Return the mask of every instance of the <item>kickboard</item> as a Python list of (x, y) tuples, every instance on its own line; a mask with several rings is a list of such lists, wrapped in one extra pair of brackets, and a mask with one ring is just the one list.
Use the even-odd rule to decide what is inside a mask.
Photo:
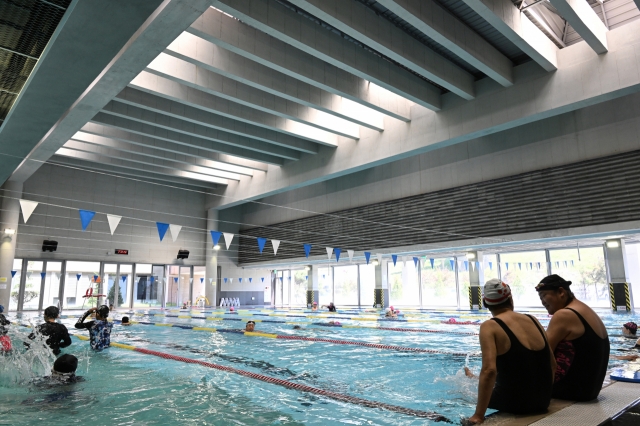
[(623, 382), (640, 383), (640, 371), (629, 370), (625, 369), (614, 369), (610, 375), (610, 379)]

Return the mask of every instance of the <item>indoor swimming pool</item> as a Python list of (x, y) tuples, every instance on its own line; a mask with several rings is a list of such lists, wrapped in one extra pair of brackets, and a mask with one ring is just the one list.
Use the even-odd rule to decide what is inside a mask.
[[(274, 424), (373, 424), (418, 425), (449, 421), (456, 424), (474, 412), (478, 382), (465, 377), (461, 369), (466, 365), (478, 373), (480, 367), (478, 325), (489, 315), (457, 312), (407, 311), (397, 320), (386, 320), (377, 312), (346, 310), (331, 314), (297, 310), (241, 310), (232, 313), (221, 309), (201, 311), (158, 310), (115, 313), (111, 348), (100, 353), (89, 351), (84, 332), (72, 329), (77, 315), (68, 311), (63, 313), (61, 321), (76, 335), (71, 346), (62, 351), (79, 357), (78, 375), (86, 377), (86, 381), (62, 388), (46, 388), (38, 384), (37, 377), (44, 375), (55, 359), (39, 350), (24, 351), (20, 342), (30, 329), (13, 325), (10, 332), (15, 350), (13, 354), (4, 356), (0, 374), (0, 397), (4, 401), (0, 423), (18, 425), (45, 421), (51, 424), (69, 424), (90, 422), (94, 424)], [(609, 329), (613, 352), (634, 345), (630, 340), (619, 337), (619, 324), (639, 318), (632, 315), (602, 314)], [(13, 323), (25, 325), (42, 322), (35, 314), (9, 315)], [(242, 333), (247, 320), (256, 321), (255, 333)], [(135, 323), (129, 327), (119, 325), (119, 318), (128, 314)], [(549, 319), (546, 312), (536, 310), (535, 314), (545, 326)], [(466, 324), (449, 324), (452, 320)]]

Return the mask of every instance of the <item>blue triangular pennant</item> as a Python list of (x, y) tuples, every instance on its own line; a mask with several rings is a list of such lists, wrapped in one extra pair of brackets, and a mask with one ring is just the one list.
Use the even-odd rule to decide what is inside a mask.
[(44, 278), (45, 278), (46, 274), (46, 272), (41, 272), (41, 277)]
[(532, 270), (533, 270), (533, 264), (531, 261), (529, 264), (529, 269)]
[(518, 264), (519, 270), (521, 270), (522, 263), (521, 265), (520, 261)]
[(336, 256), (336, 262), (340, 261), (339, 260), (340, 255), (341, 253), (341, 249), (339, 248), (334, 248), (334, 252)]
[(566, 269), (568, 265), (566, 264), (569, 262), (565, 261), (564, 262), (564, 266)]
[(454, 270), (454, 266), (455, 262), (453, 259), (450, 259), (451, 270), (453, 271)]
[(121, 279), (124, 283), (125, 282), (127, 278), (126, 274), (125, 276), (122, 276)]
[(173, 278), (175, 283), (179, 282), (178, 281), (178, 277), (175, 277)]
[(491, 271), (492, 269), (492, 262), (488, 262), (488, 264)]
[(288, 279), (291, 280), (291, 276), (289, 276)]
[(242, 283), (242, 278), (239, 278), (239, 282)]
[(469, 266), (468, 262), (469, 264), (469, 262), (465, 260), (464, 263), (464, 267), (465, 271), (468, 271)]
[(397, 255), (393, 255), (391, 256), (393, 261), (394, 266), (396, 266), (397, 259)]
[(152, 276), (150, 278), (150, 283), (153, 284), (155, 280), (155, 278), (156, 277)]
[(283, 281), (283, 277), (279, 277), (280, 281), (282, 282)]
[(14, 275), (18, 272), (16, 270), (12, 270), (11, 272), (12, 278), (16, 276)]
[(308, 280), (308, 275), (305, 275), (305, 280)]
[(541, 263), (539, 262), (537, 262), (537, 269), (539, 270), (541, 266)]
[(432, 267), (430, 268), (435, 269), (434, 267), (435, 259), (431, 258), (429, 259), (431, 266)]
[(204, 280), (203, 276), (201, 279), (200, 277), (200, 281), (202, 285), (204, 281)]
[(93, 279), (94, 277), (94, 281), (97, 281), (99, 277), (98, 275), (94, 275)]
[(249, 278), (249, 282), (251, 283), (252, 282), (252, 278)]
[(215, 231), (211, 230), (213, 231), (210, 231), (210, 235), (211, 235), (214, 246), (218, 245), (219, 240), (222, 234), (221, 232)]
[(312, 246), (311, 244), (304, 244), (304, 249), (306, 257), (307, 258), (309, 257)]
[(414, 265), (416, 267), (418, 266), (419, 258), (417, 257), (413, 257)]
[(365, 257), (366, 261), (366, 264), (369, 264), (371, 253), (369, 252), (364, 252)]
[(167, 223), (156, 222), (158, 232), (160, 240), (161, 241), (162, 241), (169, 227), (169, 224)]
[(505, 263), (506, 269), (507, 271), (509, 268), (508, 264), (509, 266), (508, 262)]
[(77, 273), (79, 274), (76, 274), (77, 281), (79, 281), (82, 275), (83, 274)]
[(573, 268), (574, 265), (574, 260), (571, 260), (570, 263)]
[(82, 229), (84, 232), (95, 215), (96, 213), (95, 211), (81, 210), (79, 210), (80, 219), (81, 221)]
[(228, 278), (224, 278), (224, 282), (227, 283)]
[(264, 277), (263, 278), (262, 276), (261, 281), (264, 282)]
[(264, 238), (258, 237), (257, 240), (260, 254), (261, 253), (262, 253), (267, 240), (268, 239)]

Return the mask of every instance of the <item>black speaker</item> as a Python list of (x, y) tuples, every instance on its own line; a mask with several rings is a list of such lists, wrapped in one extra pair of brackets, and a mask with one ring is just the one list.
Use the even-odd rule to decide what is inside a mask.
[(45, 240), (43, 241), (42, 250), (43, 252), (50, 251), (48, 252), (53, 252), (57, 250), (58, 243), (57, 241), (49, 240)]
[(189, 251), (188, 250), (184, 250), (180, 249), (178, 252), (177, 259), (188, 259), (189, 255)]

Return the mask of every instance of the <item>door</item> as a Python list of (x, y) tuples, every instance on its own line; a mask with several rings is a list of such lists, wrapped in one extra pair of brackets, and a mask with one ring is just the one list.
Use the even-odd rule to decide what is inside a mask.
[(117, 285), (118, 279), (118, 263), (105, 263), (103, 269), (103, 288), (107, 296), (105, 304), (109, 306), (116, 306), (116, 301), (120, 301), (122, 298), (118, 291), (119, 290)]

